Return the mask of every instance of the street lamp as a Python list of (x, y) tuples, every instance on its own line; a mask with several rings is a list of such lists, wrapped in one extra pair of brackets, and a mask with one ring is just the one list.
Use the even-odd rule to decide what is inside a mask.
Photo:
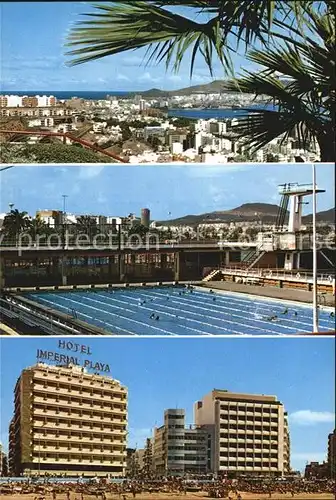
[(317, 245), (316, 236), (317, 238), (316, 231), (316, 167), (314, 162), (312, 165), (313, 195), (313, 333), (318, 333), (318, 314), (317, 291)]

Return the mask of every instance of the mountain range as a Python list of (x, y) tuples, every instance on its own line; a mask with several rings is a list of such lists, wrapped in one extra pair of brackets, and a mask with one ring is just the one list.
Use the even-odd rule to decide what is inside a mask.
[(214, 80), (212, 83), (196, 85), (176, 90), (168, 91), (170, 90), (163, 90), (155, 88), (150, 89), (146, 91), (136, 92), (140, 94), (144, 97), (163, 97), (178, 96), (189, 95), (197, 93), (233, 93), (224, 89), (225, 80)]
[[(248, 221), (246, 222), (259, 221), (266, 223), (275, 223), (278, 213), (280, 207), (278, 205), (263, 203), (247, 203), (230, 210), (213, 212), (195, 215), (188, 215), (171, 220), (161, 221), (156, 221), (156, 225), (196, 225), (204, 223), (239, 222)], [(319, 212), (316, 215), (317, 222), (335, 223), (335, 207), (328, 210)], [(312, 222), (312, 214), (311, 214), (302, 217), (303, 224)], [(289, 213), (287, 209), (287, 216), (285, 220), (288, 220)]]
[[(177, 96), (185, 96), (194, 94), (199, 93), (211, 94), (212, 93), (237, 93), (225, 89), (226, 80), (215, 80), (209, 83), (191, 86), (176, 90), (163, 90), (155, 88), (150, 89), (146, 91), (136, 92), (136, 93), (148, 98), (164, 97)], [(284, 83), (289, 83), (286, 79), (280, 80)]]

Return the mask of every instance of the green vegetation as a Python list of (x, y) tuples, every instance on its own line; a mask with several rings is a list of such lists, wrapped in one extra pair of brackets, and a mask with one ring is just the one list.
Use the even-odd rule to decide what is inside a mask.
[(113, 159), (95, 152), (88, 149), (80, 148), (74, 145), (52, 144), (31, 144), (15, 145), (8, 143), (1, 145), (1, 162), (6, 163), (92, 163), (114, 163)]
[[(246, 147), (253, 151), (261, 148), (274, 138), (283, 135), (285, 141), (291, 135), (296, 136), (299, 149), (308, 149), (313, 140), (317, 141), (321, 151), (321, 160), (334, 162), (335, 158), (335, 31), (334, 0), (315, 1), (311, 0), (216, 0), (209, 2), (202, 0), (170, 0), (169, 6), (194, 8), (196, 13), (206, 14), (195, 19), (167, 10), (160, 0), (135, 1), (128, 0), (95, 5), (88, 21), (84, 20), (71, 29), (68, 44), (72, 50), (67, 54), (73, 57), (69, 64), (75, 65), (140, 48), (147, 48), (147, 63), (163, 62), (177, 72), (186, 58), (190, 57), (190, 74), (193, 74), (196, 57), (203, 58), (212, 77), (216, 59), (220, 62), (226, 75), (233, 79), (226, 84), (225, 89), (269, 96), (269, 103), (278, 105), (274, 110), (261, 110), (252, 116), (244, 115), (239, 117), (235, 130), (245, 141)], [(247, 61), (261, 66), (261, 70), (249, 71), (243, 69), (239, 78), (235, 78), (231, 55), (238, 52), (245, 53)]]
[(175, 127), (180, 128), (184, 128), (192, 126), (197, 120), (195, 119), (182, 117), (178, 117), (174, 118), (175, 117), (170, 117), (169, 119), (169, 123), (173, 124)]

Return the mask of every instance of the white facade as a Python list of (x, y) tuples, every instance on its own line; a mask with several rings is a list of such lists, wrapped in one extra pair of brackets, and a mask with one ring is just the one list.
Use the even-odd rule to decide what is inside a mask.
[(39, 118), (33, 119), (28, 121), (28, 127), (45, 127), (49, 128), (54, 126), (54, 118), (50, 117), (47, 117), (43, 118)]
[(53, 96), (49, 96), (45, 95), (41, 96), (37, 95), (35, 96), (31, 96), (25, 95), (26, 96), (10, 95), (5, 95), (4, 98), (7, 99), (7, 107), (24, 107), (24, 105), (23, 100), (30, 97), (34, 98), (35, 97), (37, 100), (37, 107), (47, 107), (56, 104), (56, 98)]
[(183, 153), (183, 145), (181, 143), (175, 142), (172, 145), (172, 154), (174, 154), (178, 155)]

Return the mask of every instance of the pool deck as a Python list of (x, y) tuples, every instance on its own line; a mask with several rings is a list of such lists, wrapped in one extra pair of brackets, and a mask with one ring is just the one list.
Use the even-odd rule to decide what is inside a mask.
[[(282, 300), (286, 300), (312, 304), (312, 293), (304, 290), (287, 289), (281, 288), (251, 285), (240, 284), (233, 282), (211, 281), (209, 282), (202, 282), (202, 287), (216, 290), (220, 290), (230, 292), (236, 292)], [(335, 297), (331, 294), (324, 294), (325, 300), (321, 305), (327, 305), (325, 306), (335, 307)]]

